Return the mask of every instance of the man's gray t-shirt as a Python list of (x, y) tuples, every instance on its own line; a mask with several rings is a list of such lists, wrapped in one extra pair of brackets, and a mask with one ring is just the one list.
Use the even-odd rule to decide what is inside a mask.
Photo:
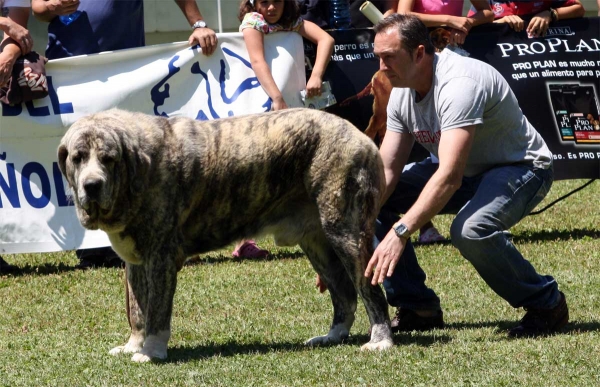
[(393, 88), (387, 108), (387, 130), (403, 133), (411, 133), (419, 143), (437, 157), (441, 132), (472, 125), (476, 125), (474, 140), (465, 171), (465, 176), (474, 176), (497, 166), (519, 163), (526, 163), (545, 170), (552, 164), (552, 155), (542, 137), (528, 121), (520, 109), (517, 99), (502, 75), (491, 66), (481, 61), (461, 56), (445, 49), (441, 54), (436, 54), (434, 61), (434, 77), (432, 87), (425, 97), (416, 103), (414, 90), (407, 88)]

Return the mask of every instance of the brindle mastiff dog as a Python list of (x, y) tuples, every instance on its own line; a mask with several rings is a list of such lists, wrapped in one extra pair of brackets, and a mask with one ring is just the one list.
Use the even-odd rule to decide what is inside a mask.
[(202, 122), (186, 118), (164, 118), (114, 109), (79, 119), (65, 134), (58, 149), (59, 166), (72, 189), (77, 216), (86, 229), (101, 229), (107, 233), (113, 248), (126, 263), (131, 334), (127, 344), (111, 349), (110, 354), (133, 353), (132, 361), (141, 362), (166, 358), (177, 275), (187, 257), (220, 248), (240, 239), (266, 233), (274, 234), (276, 244), (290, 246), (299, 244), (329, 290), (334, 308), (333, 322), (327, 335), (308, 339), (307, 345), (338, 343), (348, 336), (354, 320), (358, 293), (363, 299), (371, 324), (371, 339), (362, 349), (387, 349), (393, 345), (386, 300), (380, 288), (370, 284), (363, 274), (373, 251), (374, 226), (384, 188), (384, 173), (378, 150), (371, 140), (348, 122), (336, 116), (315, 110), (295, 109)]

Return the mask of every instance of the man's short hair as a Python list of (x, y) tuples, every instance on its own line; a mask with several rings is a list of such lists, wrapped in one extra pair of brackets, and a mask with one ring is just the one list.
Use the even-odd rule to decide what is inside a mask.
[(420, 19), (413, 15), (403, 14), (393, 14), (383, 19), (374, 26), (374, 30), (376, 34), (386, 32), (389, 30), (395, 30), (397, 31), (403, 46), (410, 54), (420, 45), (424, 45), (426, 54), (433, 55), (435, 50), (430, 38), (428, 29)]

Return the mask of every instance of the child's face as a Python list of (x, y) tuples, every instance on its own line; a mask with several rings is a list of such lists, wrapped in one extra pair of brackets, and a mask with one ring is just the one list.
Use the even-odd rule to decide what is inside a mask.
[(284, 0), (256, 0), (255, 7), (257, 12), (261, 14), (269, 24), (274, 24), (278, 22), (281, 17), (283, 13), (284, 7)]

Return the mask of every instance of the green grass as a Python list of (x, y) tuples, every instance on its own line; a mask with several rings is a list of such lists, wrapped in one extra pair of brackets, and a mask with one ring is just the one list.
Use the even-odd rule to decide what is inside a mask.
[[(269, 238), (258, 243), (272, 250), (275, 256), (267, 260), (233, 260), (225, 250), (196, 258), (180, 272), (176, 296), (168, 361), (150, 364), (133, 364), (127, 355), (112, 357), (107, 352), (114, 346), (124, 343), (129, 334), (124, 308), (123, 271), (118, 269), (72, 270), (77, 261), (73, 252), (4, 256), (9, 262), (21, 266), (18, 274), (0, 277), (0, 386), (288, 386), (475, 386), (591, 386), (600, 384), (600, 267), (598, 194), (600, 186), (596, 183), (541, 214), (527, 218), (511, 230), (517, 245), (541, 273), (554, 275), (567, 297), (572, 319), (565, 333), (542, 338), (513, 340), (507, 338), (506, 332), (524, 313), (512, 308), (489, 289), (472, 268), (451, 245), (421, 246), (416, 250), (428, 275), (428, 284), (438, 292), (444, 308), (447, 328), (424, 333), (396, 334), (394, 349), (381, 353), (362, 353), (359, 346), (367, 340), (368, 319), (361, 304), (348, 342), (338, 346), (310, 349), (301, 345), (307, 338), (327, 332), (332, 312), (328, 294), (320, 295), (314, 287), (314, 273), (300, 249), (276, 249)], [(556, 182), (545, 204), (583, 183), (578, 180)], [(452, 217), (438, 216), (435, 223), (446, 236)]]

